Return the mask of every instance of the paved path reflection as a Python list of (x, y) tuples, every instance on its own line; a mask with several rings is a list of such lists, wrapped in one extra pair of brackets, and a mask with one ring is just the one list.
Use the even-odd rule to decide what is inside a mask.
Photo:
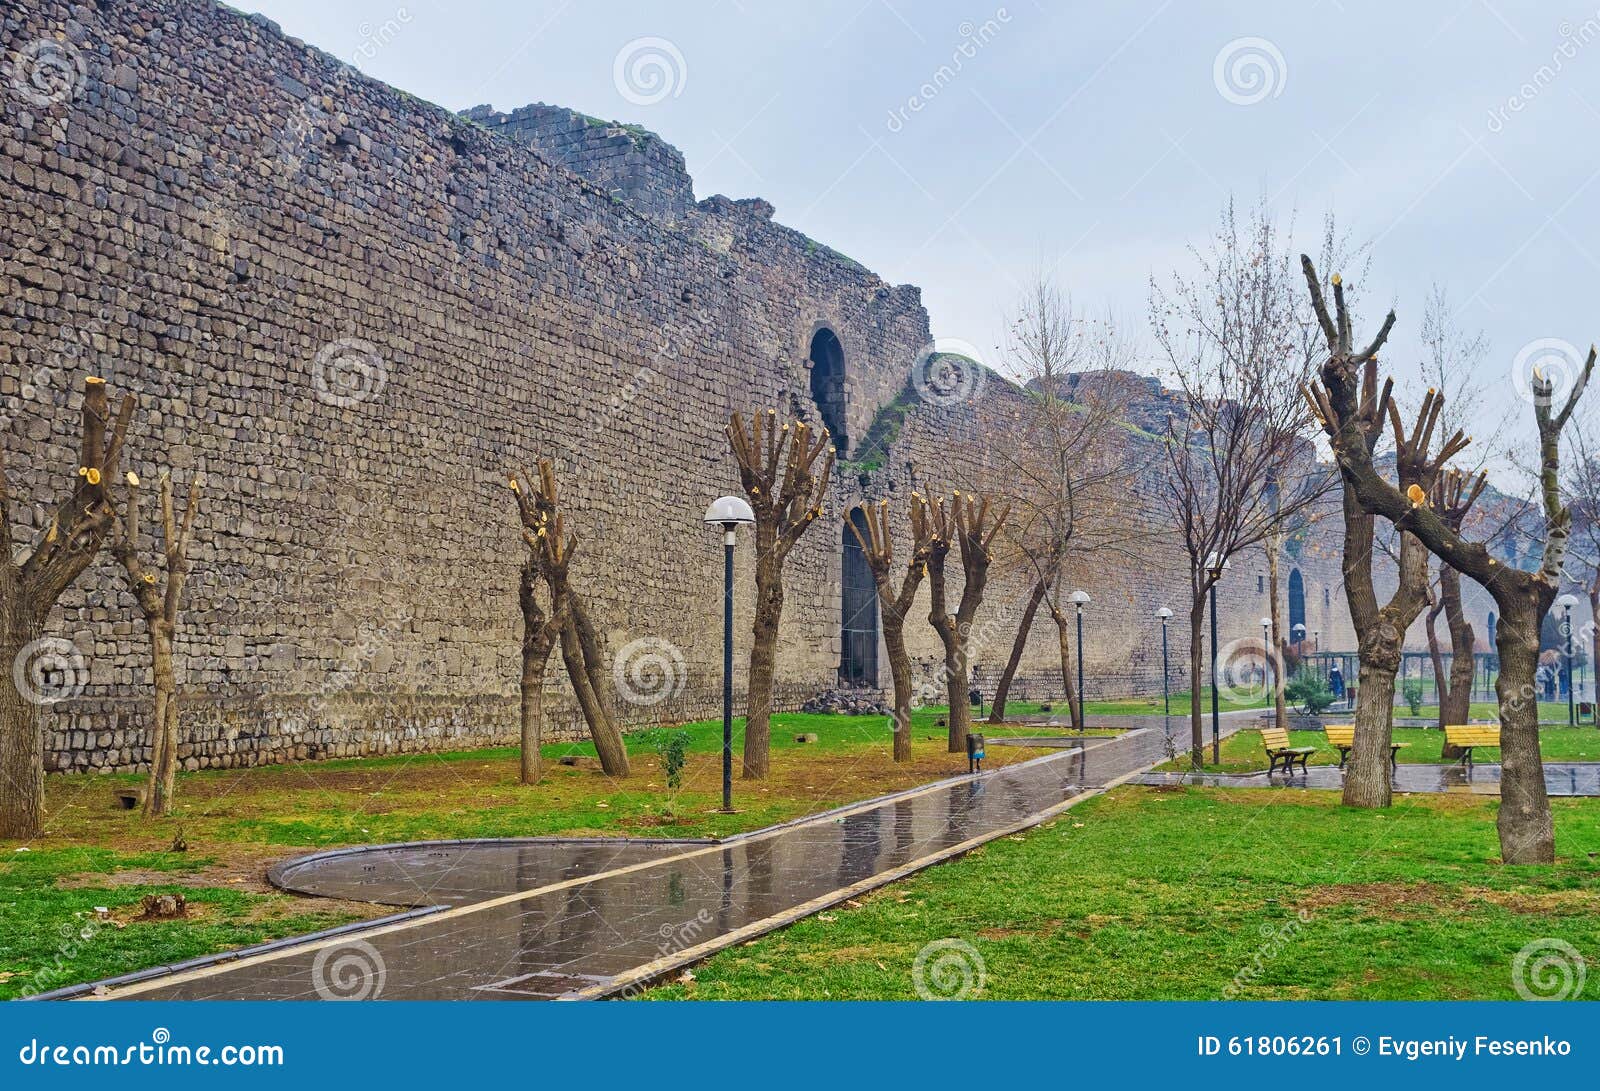
[(383, 847), (375, 852), (324, 856), (319, 878), (315, 861), (291, 862), (281, 870), (290, 885), (325, 883), (327, 892), (404, 904), (445, 901), (450, 909), (357, 932), (319, 939), (103, 991), (108, 998), (171, 999), (527, 999), (611, 995), (674, 967), (1045, 819), (1080, 797), (1167, 758), (1167, 733), (1187, 733), (1186, 723), (1161, 717), (1126, 718), (1136, 730), (984, 774), (948, 781), (719, 842), (568, 842), (556, 853), (548, 842), (494, 842), (479, 845)]

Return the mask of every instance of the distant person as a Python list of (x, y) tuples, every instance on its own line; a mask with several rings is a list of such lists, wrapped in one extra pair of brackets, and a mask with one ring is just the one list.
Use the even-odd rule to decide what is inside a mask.
[(1345, 696), (1345, 684), (1342, 671), (1336, 663), (1330, 668), (1328, 679), (1330, 689), (1335, 699), (1342, 700)]

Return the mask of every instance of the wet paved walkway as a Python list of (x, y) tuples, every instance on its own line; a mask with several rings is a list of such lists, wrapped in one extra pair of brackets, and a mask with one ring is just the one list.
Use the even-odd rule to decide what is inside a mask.
[[(1084, 795), (1118, 782), (1168, 757), (1165, 731), (1187, 734), (1187, 723), (1155, 716), (1118, 720), (1136, 729), (975, 777), (962, 777), (717, 842), (574, 841), (445, 843), (336, 852), (281, 865), (275, 876), (291, 888), (400, 905), (443, 905), (447, 908), (96, 991), (107, 999), (524, 999), (591, 998), (624, 993), (688, 963), (1047, 818)], [(1225, 731), (1247, 722), (1230, 716)]]
[[(1459, 764), (1411, 764), (1401, 763), (1390, 780), (1396, 792), (1499, 794), (1501, 769), (1500, 764), (1478, 764), (1469, 767)], [(1213, 787), (1342, 789), (1344, 781), (1342, 769), (1334, 765), (1323, 765), (1292, 773), (1208, 774), (1149, 773), (1132, 778), (1133, 783), (1156, 785), (1183, 783)], [(1551, 796), (1588, 797), (1600, 796), (1600, 762), (1548, 762), (1543, 765), (1547, 790)]]

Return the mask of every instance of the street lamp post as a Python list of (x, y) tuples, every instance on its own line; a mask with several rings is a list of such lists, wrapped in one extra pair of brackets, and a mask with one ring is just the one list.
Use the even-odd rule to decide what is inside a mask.
[(1168, 623), (1173, 614), (1171, 609), (1164, 606), (1156, 611), (1161, 624), (1163, 664), (1163, 685), (1164, 715), (1170, 718), (1169, 662)]
[(1085, 724), (1084, 711), (1085, 707), (1083, 653), (1083, 608), (1092, 601), (1090, 595), (1081, 589), (1072, 593), (1071, 600), (1075, 604), (1076, 615), (1077, 671), (1077, 697), (1079, 730), (1083, 730)]
[(1210, 667), (1213, 751), (1213, 764), (1220, 764), (1220, 714), (1217, 670), (1218, 660), (1217, 584), (1225, 571), (1231, 567), (1230, 561), (1213, 552), (1207, 559), (1207, 568), (1211, 577), (1209, 597), (1210, 601), (1210, 632), (1211, 636)]
[(1275, 661), (1271, 640), (1271, 617), (1262, 617), (1261, 622), (1263, 633), (1264, 662), (1263, 667), (1263, 698), (1268, 704), (1272, 703), (1268, 700), (1269, 686)]
[(1573, 685), (1573, 660), (1574, 656), (1572, 638), (1571, 611), (1578, 601), (1575, 595), (1569, 593), (1561, 596), (1553, 604), (1562, 610), (1562, 626), (1565, 636), (1565, 666), (1567, 697), (1569, 716), (1569, 727), (1575, 726), (1575, 697)]
[(724, 535), (724, 625), (723, 686), (723, 813), (732, 813), (732, 790), (733, 612), (734, 551), (737, 527), (754, 523), (754, 514), (748, 503), (741, 497), (725, 496), (714, 501), (705, 512), (704, 522), (709, 525), (721, 525)]

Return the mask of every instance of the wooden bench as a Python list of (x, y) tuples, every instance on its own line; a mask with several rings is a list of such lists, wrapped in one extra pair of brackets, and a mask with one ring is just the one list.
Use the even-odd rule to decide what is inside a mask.
[(1284, 729), (1275, 727), (1262, 727), (1260, 733), (1264, 748), (1269, 758), (1269, 775), (1281, 764), (1285, 773), (1290, 772), (1294, 763), (1298, 762), (1303, 772), (1309, 757), (1315, 753), (1315, 747), (1292, 747), (1287, 733)]
[[(1328, 724), (1324, 728), (1328, 743), (1340, 751), (1340, 768), (1345, 766), (1350, 752), (1353, 748), (1355, 729), (1354, 724)], [(1398, 751), (1410, 744), (1402, 742), (1391, 742), (1391, 767), (1396, 768)]]
[(1477, 747), (1501, 747), (1501, 728), (1499, 724), (1466, 724), (1462, 725), (1445, 725), (1445, 744), (1463, 749), (1461, 764), (1470, 765), (1473, 761), (1473, 750)]

